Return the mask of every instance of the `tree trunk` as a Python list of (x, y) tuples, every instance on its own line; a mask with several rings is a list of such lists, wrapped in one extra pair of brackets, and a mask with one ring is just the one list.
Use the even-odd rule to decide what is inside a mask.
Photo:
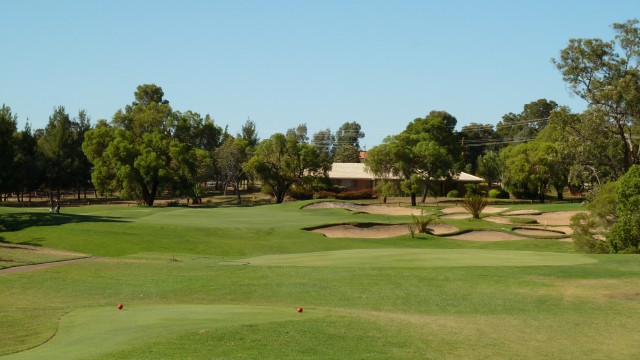
[(410, 194), (411, 198), (411, 206), (417, 206), (417, 202), (416, 201), (417, 196), (415, 192), (413, 192)]
[(387, 202), (387, 197), (385, 194), (383, 197), (383, 203), (386, 204)]
[(240, 182), (238, 181), (236, 181), (235, 185), (236, 189), (237, 201), (237, 205), (241, 205), (241, 197), (239, 187), (240, 189)]

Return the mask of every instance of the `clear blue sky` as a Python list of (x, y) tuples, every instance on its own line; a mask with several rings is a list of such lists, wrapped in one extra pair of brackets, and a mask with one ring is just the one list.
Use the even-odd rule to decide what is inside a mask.
[(256, 122), (261, 139), (306, 122), (310, 135), (327, 127), (334, 131), (345, 121), (358, 121), (366, 135), (361, 144), (371, 147), (380, 143), (386, 135), (399, 133), (409, 122), (434, 110), (444, 110), (457, 117), (459, 126), (474, 122), (496, 124), (506, 112), (520, 113), (524, 104), (544, 97), (581, 112), (585, 103), (571, 95), (551, 61), (572, 37), (613, 38), (611, 24), (640, 16), (640, 0), (578, 1), (374, 1), (322, 0), (276, 1), (56, 1), (0, 0), (0, 100), (18, 114), (20, 130), (28, 118), (34, 128), (44, 127), (55, 106), (63, 105), (72, 116), (85, 108), (94, 123), (101, 118), (110, 119), (117, 110), (132, 102), (136, 85), (152, 82), (162, 87), (174, 110), (190, 110), (211, 115), (219, 126), (227, 125), (233, 135), (249, 117)]

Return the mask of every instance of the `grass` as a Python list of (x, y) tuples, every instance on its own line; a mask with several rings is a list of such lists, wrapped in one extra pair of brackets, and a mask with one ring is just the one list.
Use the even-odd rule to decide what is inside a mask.
[[(575, 253), (569, 243), (538, 239), (489, 243), (450, 240), (422, 234), (413, 240), (410, 235), (389, 239), (330, 239), (301, 228), (348, 222), (410, 222), (412, 218), (352, 213), (341, 209), (300, 210), (301, 202), (248, 208), (146, 208), (119, 206), (92, 206), (65, 209), (64, 216), (52, 217), (43, 209), (0, 208), (0, 216), (9, 231), (1, 233), (5, 244), (25, 244), (103, 256), (99, 260), (0, 276), (3, 306), (0, 310), (0, 353), (12, 358), (168, 359), (178, 358), (327, 359), (360, 358), (384, 359), (501, 358), (538, 359), (609, 358), (628, 359), (640, 357), (637, 341), (637, 323), (640, 318), (640, 263), (635, 255), (588, 255)], [(482, 220), (449, 220), (445, 222), (466, 229), (498, 229), (506, 225)], [(579, 210), (579, 204), (521, 206), (534, 209)], [(301, 315), (294, 311), (299, 305), (306, 309)], [(119, 302), (126, 306), (121, 312), (115, 308)]]

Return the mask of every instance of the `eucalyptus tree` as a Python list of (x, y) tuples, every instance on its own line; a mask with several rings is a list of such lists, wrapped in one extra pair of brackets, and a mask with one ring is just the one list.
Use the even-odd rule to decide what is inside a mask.
[(422, 190), (423, 200), (426, 196), (429, 184), (436, 180), (449, 177), (454, 167), (454, 160), (460, 153), (460, 145), (453, 130), (457, 121), (454, 116), (442, 111), (433, 111), (424, 118), (418, 118), (409, 124), (403, 132), (385, 138), (382, 144), (371, 149), (366, 161), (367, 167), (375, 174), (379, 176), (390, 171), (391, 175), (402, 179), (401, 186), (404, 191), (410, 195), (412, 207), (417, 205), (417, 194)]
[(361, 131), (361, 125), (355, 121), (351, 122), (344, 122), (335, 133), (335, 141), (333, 145), (334, 162), (349, 163), (359, 162), (359, 151), (361, 150), (359, 140), (365, 137), (365, 133)]
[(600, 39), (578, 38), (570, 39), (567, 46), (561, 50), (559, 58), (552, 60), (573, 92), (587, 102), (589, 111), (600, 115), (604, 120), (598, 132), (603, 135), (611, 134), (619, 139), (618, 144), (622, 154), (622, 168), (624, 173), (634, 164), (640, 164), (640, 30), (638, 20), (634, 19), (621, 23), (611, 25), (615, 32), (614, 40), (606, 41)]
[(302, 181), (308, 177), (327, 176), (318, 152), (313, 145), (300, 143), (298, 137), (294, 135), (287, 136), (281, 133), (277, 133), (262, 141), (256, 148), (254, 153), (245, 166), (245, 170), (261, 180), (263, 184), (273, 195), (278, 203), (282, 203), (291, 186)]

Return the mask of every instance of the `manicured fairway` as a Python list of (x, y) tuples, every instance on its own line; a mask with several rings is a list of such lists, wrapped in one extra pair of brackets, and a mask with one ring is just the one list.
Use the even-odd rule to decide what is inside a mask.
[(367, 249), (365, 250), (347, 250), (296, 254), (268, 255), (231, 261), (226, 263), (256, 266), (357, 266), (380, 267), (456, 267), (479, 266), (563, 266), (593, 263), (597, 261), (585, 255), (524, 251), (459, 249), (455, 250), (447, 249)]
[[(8, 262), (25, 260), (11, 254), (19, 246), (50, 253), (50, 249), (94, 256), (93, 260), (15, 273), (0, 273), (0, 359), (375, 359), (640, 359), (637, 330), (640, 319), (640, 257), (633, 255), (591, 255), (575, 253), (572, 243), (532, 238), (523, 240), (487, 242), (450, 239), (422, 234), (373, 239), (326, 237), (303, 229), (336, 224), (370, 223), (389, 224), (410, 222), (412, 217), (361, 213), (340, 209), (301, 209), (306, 202), (243, 208), (147, 208), (120, 206), (68, 207), (59, 215), (48, 214), (46, 209), (0, 208), (0, 219), (7, 231), (0, 233)], [(483, 220), (447, 219), (442, 221), (463, 231), (478, 230), (510, 232), (516, 226)], [(580, 211), (579, 204), (551, 205), (513, 206), (513, 210)], [(117, 303), (124, 303), (124, 310), (116, 310)]]
[(86, 308), (74, 311), (64, 316), (54, 337), (43, 345), (2, 358), (7, 360), (30, 359), (62, 359), (67, 360), (92, 358), (105, 354), (115, 353), (133, 346), (155, 341), (159, 338), (165, 338), (191, 332), (205, 332), (217, 327), (236, 326), (269, 322), (311, 319), (325, 314), (315, 309), (301, 314), (296, 312), (294, 308), (218, 305), (154, 305), (150, 306), (140, 305), (127, 306), (122, 310), (117, 310), (115, 305), (111, 307)]

